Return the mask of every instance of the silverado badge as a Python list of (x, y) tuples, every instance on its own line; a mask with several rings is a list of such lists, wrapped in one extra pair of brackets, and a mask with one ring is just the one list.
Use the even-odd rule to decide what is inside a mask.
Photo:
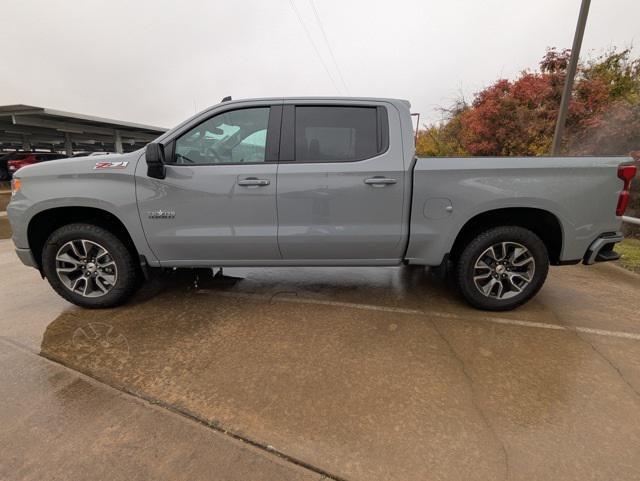
[(171, 219), (175, 218), (175, 211), (163, 210), (159, 210), (155, 211), (148, 211), (147, 214), (149, 219)]

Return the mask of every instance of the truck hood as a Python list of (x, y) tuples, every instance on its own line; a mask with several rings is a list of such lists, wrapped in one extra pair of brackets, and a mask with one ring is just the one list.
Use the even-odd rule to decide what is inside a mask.
[(102, 172), (112, 172), (116, 171), (122, 173), (128, 172), (132, 175), (135, 170), (135, 165), (141, 156), (144, 149), (129, 153), (116, 155), (80, 157), (61, 159), (38, 163), (21, 168), (13, 176), (21, 179), (26, 178), (44, 176), (61, 176), (91, 174), (98, 174)]

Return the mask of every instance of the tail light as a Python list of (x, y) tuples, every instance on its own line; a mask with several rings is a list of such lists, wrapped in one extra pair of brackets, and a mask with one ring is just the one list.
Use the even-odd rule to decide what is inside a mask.
[(624, 185), (619, 195), (616, 211), (616, 216), (623, 216), (629, 203), (630, 197), (630, 192), (631, 183), (637, 172), (637, 167), (634, 165), (621, 165), (618, 169), (618, 178), (624, 181)]

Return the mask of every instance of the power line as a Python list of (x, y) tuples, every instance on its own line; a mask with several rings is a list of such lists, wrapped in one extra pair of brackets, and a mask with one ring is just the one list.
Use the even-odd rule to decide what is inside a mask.
[(321, 55), (319, 50), (313, 39), (298, 10), (295, 5), (294, 0), (289, 0), (289, 3), (297, 18), (306, 33), (307, 37), (323, 67), (337, 92), (340, 93), (340, 89), (337, 84), (330, 72), (324, 60)]
[(323, 37), (331, 57), (334, 65), (337, 71), (342, 84), (345, 90), (349, 95), (349, 89), (345, 81), (340, 68), (337, 62), (332, 48), (330, 44), (321, 20), (313, 0), (309, 0), (314, 13), (316, 19), (318, 23)]

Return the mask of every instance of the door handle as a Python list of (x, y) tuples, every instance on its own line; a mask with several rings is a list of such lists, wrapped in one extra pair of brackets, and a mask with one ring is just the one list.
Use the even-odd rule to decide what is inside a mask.
[(380, 177), (374, 177), (363, 180), (365, 181), (363, 182), (368, 185), (380, 186), (396, 184), (397, 180), (392, 178)]
[(266, 179), (260, 179), (252, 177), (250, 177), (238, 181), (237, 183), (238, 185), (247, 187), (250, 186), (265, 186), (270, 185), (270, 180)]

